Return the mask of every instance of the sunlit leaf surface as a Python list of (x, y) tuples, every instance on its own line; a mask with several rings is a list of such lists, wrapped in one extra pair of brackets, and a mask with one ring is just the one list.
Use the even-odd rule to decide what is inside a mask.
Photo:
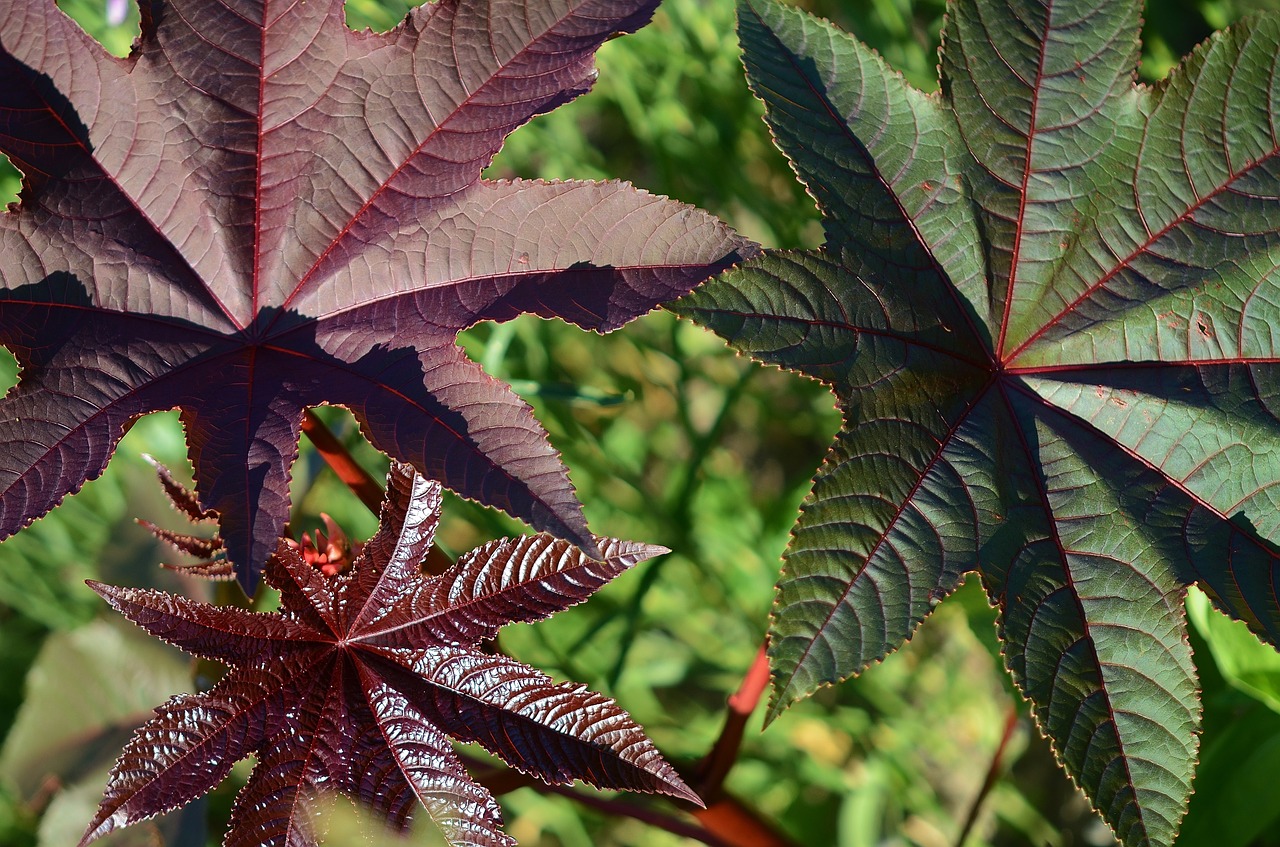
[(665, 552), (663, 548), (606, 538), (596, 539), (602, 558), (596, 561), (566, 542), (543, 534), (495, 542), (468, 553), (447, 573), (429, 578), (420, 570), (439, 517), (441, 487), (396, 464), (378, 530), (346, 572), (330, 576), (305, 561), (295, 548), (282, 542), (264, 575), (281, 593), (280, 613), (259, 613), (209, 605), (161, 592), (92, 584), (112, 606), (147, 631), (197, 656), (228, 664), (232, 670), (206, 694), (174, 696), (135, 734), (114, 768), (101, 806), (81, 844), (119, 828), (185, 804), (216, 786), (236, 761), (252, 754), (259, 759), (233, 810), (226, 845), (314, 845), (313, 818), (321, 790), (344, 792), (375, 810), (394, 828), (403, 828), (421, 805), (453, 845), (510, 845), (494, 797), (472, 780), (452, 749), (452, 740), (474, 742), (544, 782), (565, 783), (577, 779), (602, 787), (661, 793), (696, 802), (696, 797), (627, 714), (612, 701), (577, 684), (558, 684), (534, 668), (480, 648), (505, 623), (537, 621), (583, 600), (632, 564)]
[(0, 536), (12, 534), (103, 470), (126, 425), (145, 412), (181, 407), (201, 502), (221, 515), (221, 534), (242, 585), (251, 593), (290, 513), (288, 485), (304, 408), (328, 402), (348, 406), (373, 444), (457, 491), (590, 549), (593, 542), (559, 457), (524, 401), (469, 360), (454, 342), (460, 329), (529, 312), (603, 332), (616, 328), (752, 251), (748, 244), (707, 214), (619, 182), (484, 181), (479, 176), (513, 129), (587, 91), (595, 78), (594, 53), (605, 39), (646, 24), (658, 0), (501, 0), (483, 5), (446, 0), (421, 6), (390, 33), (353, 32), (344, 25), (342, 1), (165, 0), (145, 4), (139, 46), (127, 59), (109, 55), (49, 0), (0, 0), (0, 148), (25, 174), (21, 206), (0, 217), (0, 337), (23, 365), (23, 381), (0, 402)]
[(1140, 8), (1134, 2), (957, 0), (949, 6), (938, 96), (914, 90), (870, 50), (823, 22), (768, 0), (741, 0), (738, 19), (750, 83), (766, 104), (769, 126), (824, 213), (826, 241), (821, 250), (768, 254), (700, 289), (677, 307), (759, 359), (821, 380), (834, 391), (845, 421), (805, 503), (786, 554), (771, 634), (776, 714), (794, 700), (856, 673), (897, 647), (967, 571), (978, 569), (999, 617), (1006, 661), (1067, 769), (1127, 845), (1170, 844), (1185, 809), (1194, 765), (1199, 707), (1182, 606), (1187, 584), (1199, 583), (1220, 607), (1274, 645), (1280, 633), (1276, 546), (1280, 538), (1280, 369), (1276, 365), (1280, 302), (1280, 16), (1256, 17), (1202, 44), (1158, 89), (1135, 86)]

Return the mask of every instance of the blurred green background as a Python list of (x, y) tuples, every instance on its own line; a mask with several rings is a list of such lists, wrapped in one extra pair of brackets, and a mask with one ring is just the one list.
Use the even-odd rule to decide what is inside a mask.
[[(621, 577), (591, 601), (542, 624), (504, 629), (503, 649), (564, 679), (579, 680), (619, 700), (678, 764), (690, 765), (708, 750), (723, 721), (723, 704), (749, 665), (765, 631), (777, 567), (800, 501), (838, 423), (831, 398), (819, 385), (744, 361), (707, 332), (660, 311), (604, 338), (535, 318), (476, 328), (462, 339), (472, 355), (528, 399), (564, 455), (595, 532), (667, 545), (675, 552)], [(762, 735), (754, 719), (728, 789), (800, 845), (955, 845), (1012, 710), (1018, 725), (966, 845), (1106, 845), (1112, 837), (1059, 771), (1002, 670), (991, 611), (972, 580), (933, 615), (909, 645), (866, 674), (793, 707)], [(82, 583), (87, 578), (208, 595), (208, 587), (156, 567), (173, 556), (132, 522), (136, 516), (180, 530), (140, 454), (151, 453), (189, 479), (182, 434), (175, 413), (148, 416), (133, 427), (104, 475), (0, 550), (0, 847), (61, 847), (78, 839), (123, 740), (166, 697), (193, 685), (187, 660), (120, 624)], [(813, 206), (772, 144), (741, 73), (730, 0), (665, 0), (653, 23), (638, 34), (610, 41), (599, 53), (600, 79), (592, 93), (518, 130), (488, 172), (490, 177), (619, 178), (710, 210), (768, 247), (815, 246), (821, 237)], [(1205, 691), (1202, 762), (1180, 845), (1280, 846), (1280, 658), (1192, 595), (1192, 640)], [(871, 43), (916, 86), (933, 89), (942, 2), (808, 0), (803, 5)], [(522, 788), (503, 797), (510, 832), (526, 847), (691, 844), (632, 820), (603, 817), (566, 800)], [(1156, 82), (1195, 42), (1263, 3), (1164, 0), (1147, 6), (1142, 78)], [(324, 510), (358, 538), (370, 535), (376, 523), (304, 442), (294, 481), (295, 530), (316, 527)], [(219, 844), (233, 794), (249, 771), (246, 762), (210, 798), (159, 822), (119, 833), (106, 844)], [(451, 554), (524, 528), (494, 511), (447, 500), (439, 543)], [(137, 30), (136, 8), (120, 26), (108, 26), (102, 0), (65, 0), (59, 4), (115, 53), (125, 54)], [(352, 27), (391, 28), (411, 5), (400, 0), (348, 0)], [(371, 470), (381, 475), (386, 461), (362, 443), (343, 409), (320, 411)], [(347, 844), (353, 823), (338, 814), (326, 843)], [(19, 177), (0, 167), (0, 200), (13, 201)], [(11, 359), (0, 379), (16, 380)], [(439, 843), (424, 831), (414, 843)]]

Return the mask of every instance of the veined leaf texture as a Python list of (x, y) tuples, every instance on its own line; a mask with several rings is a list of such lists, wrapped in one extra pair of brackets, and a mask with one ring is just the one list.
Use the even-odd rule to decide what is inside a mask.
[(915, 91), (872, 51), (830, 25), (772, 0), (739, 0), (739, 28), (750, 85), (765, 102), (769, 126), (824, 214), (826, 242), (819, 250), (767, 253), (694, 292), (675, 307), (758, 359), (823, 381), (834, 391), (844, 422), (805, 502), (785, 555), (771, 633), (775, 715), (793, 701), (860, 671), (900, 645), (966, 572), (977, 570), (998, 613), (1006, 663), (1067, 769), (1126, 845), (1172, 844), (1191, 789), (1200, 712), (1183, 608), (1186, 585), (1197, 583), (1225, 610), (1274, 646), (1279, 635), (1280, 376), (1276, 328), (1280, 326), (1280, 16), (1258, 16), (1212, 37), (1155, 89), (1135, 84), (1141, 4), (1095, 0), (956, 0), (949, 4), (937, 96)]
[(102, 471), (128, 423), (145, 412), (181, 408), (202, 507), (218, 511), (227, 554), (249, 594), (289, 515), (288, 483), (305, 408), (329, 402), (349, 407), (374, 445), (460, 493), (590, 549), (593, 543), (563, 464), (525, 402), (464, 355), (455, 336), (478, 322), (535, 313), (606, 333), (755, 251), (708, 214), (619, 182), (481, 181), (480, 174), (514, 128), (588, 91), (595, 77), (594, 53), (606, 38), (644, 26), (658, 0), (443, 0), (418, 7), (391, 33), (353, 32), (345, 26), (342, 0), (153, 0), (142, 4), (141, 37), (128, 59), (108, 54), (49, 0), (0, 0), (0, 148), (25, 174), (21, 204), (0, 217), (0, 340), (22, 363), (22, 381), (0, 404), (0, 538), (18, 530)]

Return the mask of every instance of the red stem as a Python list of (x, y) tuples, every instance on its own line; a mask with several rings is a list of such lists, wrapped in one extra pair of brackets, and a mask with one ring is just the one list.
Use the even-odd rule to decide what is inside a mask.
[(796, 843), (780, 832), (738, 799), (722, 792), (720, 799), (708, 804), (707, 808), (690, 810), (693, 815), (707, 832), (713, 834), (720, 843), (734, 847), (797, 847)]
[(738, 757), (747, 723), (758, 706), (770, 679), (766, 640), (759, 649), (737, 690), (727, 701), (725, 720), (722, 730), (711, 750), (698, 766), (695, 789), (707, 804), (706, 809), (692, 809), (691, 812), (703, 827), (734, 847), (794, 847), (794, 843), (743, 803), (724, 791), (723, 784)]
[(373, 514), (379, 515), (384, 493), (381, 484), (359, 464), (345, 447), (312, 410), (307, 409), (303, 415), (302, 430), (327, 464)]
[(722, 791), (723, 783), (736, 761), (741, 745), (747, 723), (757, 707), (770, 678), (766, 641), (759, 649), (752, 663), (736, 692), (728, 698), (725, 721), (721, 733), (711, 750), (699, 765), (696, 790), (705, 801), (717, 800)]
[(955, 847), (962, 847), (976, 821), (983, 804), (999, 777), (1005, 752), (1017, 725), (1018, 717), (1016, 704), (1012, 704), (1007, 715), (1002, 736), (994, 753), (982, 785), (972, 803), (961, 831), (955, 843)]
[(715, 847), (746, 847), (740, 843), (723, 840), (704, 828), (661, 813), (638, 804), (585, 792), (570, 787), (543, 783), (535, 778), (501, 766), (485, 768), (479, 760), (460, 752), (459, 756), (473, 771), (481, 769), (475, 776), (476, 781), (495, 795), (506, 793), (517, 788), (530, 787), (539, 793), (563, 796), (581, 804), (612, 815), (636, 819), (669, 832)]

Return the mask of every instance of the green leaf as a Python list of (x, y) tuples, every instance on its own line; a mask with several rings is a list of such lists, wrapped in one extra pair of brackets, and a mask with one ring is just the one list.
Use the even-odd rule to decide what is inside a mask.
[(0, 543), (0, 605), (51, 630), (69, 629), (89, 621), (99, 606), (96, 596), (83, 584), (86, 578), (109, 578), (131, 584), (153, 584), (157, 578), (174, 586), (173, 578), (156, 577), (152, 551), (160, 549), (134, 521), (135, 516), (161, 521), (171, 510), (152, 482), (154, 472), (141, 455), (151, 453), (174, 465), (185, 464), (184, 447), (176, 413), (149, 416), (136, 422), (121, 442), (118, 455), (101, 477), (86, 484), (80, 492), (67, 498), (62, 508), (35, 522), (24, 531)]
[(1188, 615), (1198, 631), (1206, 640), (1218, 669), (1230, 685), (1258, 700), (1274, 711), (1280, 713), (1280, 653), (1258, 642), (1240, 622), (1232, 620), (1214, 611), (1209, 600), (1202, 592), (1193, 591), (1188, 594), (1187, 605)]
[(917, 92), (871, 50), (818, 19), (769, 0), (739, 0), (739, 30), (750, 87), (765, 102), (769, 128), (824, 214), (825, 244), (819, 250), (760, 256), (697, 291), (674, 307), (758, 359), (821, 381), (834, 391), (844, 422), (795, 524), (776, 598), (770, 651), (775, 687), (771, 718), (796, 700), (860, 671), (900, 645), (967, 571), (977, 570), (997, 611), (1005, 661), (1066, 768), (1126, 845), (1171, 844), (1186, 808), (1196, 754), (1200, 707), (1182, 605), (1187, 585), (1198, 582), (1219, 607), (1274, 645), (1280, 638), (1280, 558), (1280, 374), (1276, 327), (1280, 327), (1280, 16), (1256, 17), (1208, 40), (1156, 89), (1134, 85), (1141, 5), (1100, 0), (956, 0), (949, 5), (937, 97)]
[[(1280, 716), (1258, 704), (1235, 717), (1222, 734), (1206, 741), (1196, 780), (1196, 792), (1191, 801), (1192, 811), (1177, 841), (1178, 847), (1257, 847), (1264, 844), (1274, 844), (1275, 827), (1280, 816), (1280, 788), (1273, 777), (1280, 767)], [(1263, 841), (1269, 835), (1273, 840)]]
[(1275, 653), (1259, 644), (1241, 625), (1212, 610), (1208, 597), (1194, 589), (1188, 593), (1188, 616), (1194, 625), (1190, 634), (1202, 678), (1205, 736), (1188, 813), (1178, 837), (1177, 847), (1273, 847), (1280, 817), (1280, 786), (1272, 776), (1280, 766), (1280, 713), (1257, 696), (1258, 692), (1240, 684), (1239, 669), (1265, 666)]

